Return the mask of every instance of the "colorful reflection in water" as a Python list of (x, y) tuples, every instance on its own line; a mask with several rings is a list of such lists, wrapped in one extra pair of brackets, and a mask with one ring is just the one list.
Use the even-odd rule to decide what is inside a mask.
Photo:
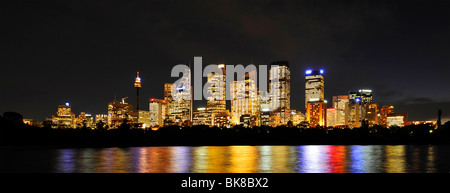
[[(448, 164), (450, 154), (446, 151), (444, 161), (436, 156), (440, 151), (435, 146), (373, 145), (362, 146), (358, 145), (343, 146), (329, 145), (305, 145), (303, 146), (208, 146), (190, 147), (186, 146), (166, 147), (141, 147), (117, 148), (58, 149), (55, 159), (55, 167), (53, 172), (69, 173), (73, 172), (88, 173), (101, 173), (105, 172), (112, 173), (207, 173), (326, 173), (386, 173), (423, 172), (448, 172), (448, 170), (440, 168), (446, 160)], [(446, 150), (450, 147), (444, 146), (439, 148)]]

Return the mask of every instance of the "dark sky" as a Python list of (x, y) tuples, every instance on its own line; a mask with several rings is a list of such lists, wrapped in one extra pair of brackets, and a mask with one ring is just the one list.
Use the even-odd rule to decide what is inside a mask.
[(152, 97), (163, 98), (163, 83), (178, 80), (170, 77), (171, 68), (178, 64), (193, 62), (193, 56), (203, 56), (203, 66), (224, 61), (228, 64), (249, 64), (252, 58), (255, 65), (267, 65), (276, 60), (289, 60), (291, 70), (291, 108), (304, 111), (304, 70), (309, 67), (325, 67), (325, 98), (330, 101), (333, 95), (347, 94), (349, 90), (365, 88), (373, 90), (375, 102), (381, 105), (395, 105), (397, 112), (409, 112), (409, 120), (436, 120), (438, 109), (442, 109), (444, 118), (450, 118), (450, 1), (316, 1), (195, 1), (115, 1), (111, 0), (97, 1), (40, 0), (36, 1), (2, 0), (0, 4), (0, 92), (0, 113), (7, 111), (16, 111), (28, 118), (42, 120), (56, 113), (57, 105), (70, 102), (73, 110), (77, 115), (82, 111), (94, 114), (107, 113), (107, 104), (114, 99), (114, 92), (118, 99), (129, 96), (128, 103), (135, 104), (135, 91), (133, 84), (137, 69), (141, 72), (143, 84), (141, 91), (141, 109), (148, 109), (147, 99)]

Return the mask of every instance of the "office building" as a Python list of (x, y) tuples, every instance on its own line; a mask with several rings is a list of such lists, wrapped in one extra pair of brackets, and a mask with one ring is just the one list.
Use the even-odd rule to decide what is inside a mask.
[(193, 118), (192, 125), (202, 125), (213, 126), (213, 117), (211, 112), (207, 111), (205, 107), (199, 107), (201, 108), (197, 108), (197, 110), (193, 111)]
[(349, 100), (354, 100), (358, 98), (365, 104), (368, 104), (373, 102), (373, 99), (372, 90), (368, 89), (361, 89), (357, 91), (350, 91), (349, 94)]
[[(163, 125), (173, 125), (186, 126), (191, 125), (192, 121), (192, 91), (190, 70), (187, 68), (182, 77), (177, 84), (165, 84), (165, 99), (168, 103), (168, 110), (166, 118), (169, 119)], [(169, 90), (169, 85), (170, 87), (170, 93)]]
[(120, 127), (120, 126), (124, 121), (126, 118), (128, 122), (128, 124), (133, 124), (132, 122), (133, 116), (132, 118), (133, 106), (134, 105), (126, 103), (125, 100), (129, 97), (124, 97), (126, 98), (122, 98), (121, 102), (117, 101), (112, 101), (112, 102), (108, 104), (108, 124), (111, 129), (114, 129)]
[(305, 108), (307, 108), (307, 103), (312, 100), (315, 102), (320, 101), (324, 101), (324, 70), (322, 69), (317, 69), (313, 70), (308, 68), (305, 72)]
[(99, 123), (100, 121), (104, 124), (107, 125), (108, 121), (108, 115), (106, 114), (96, 114), (95, 117), (95, 124)]
[(156, 128), (162, 127), (164, 124), (164, 120), (166, 117), (168, 104), (167, 104), (166, 100), (151, 98), (149, 101), (149, 127)]
[(321, 127), (327, 126), (326, 125), (326, 103), (322, 101), (316, 101), (318, 102), (313, 101), (309, 101), (307, 104), (306, 113), (307, 122), (309, 123), (310, 128)]
[(379, 113), (379, 119), (378, 121), (380, 126), (384, 127), (388, 127), (387, 118), (390, 115), (394, 114), (394, 106), (390, 106), (385, 105), (381, 107)]
[(251, 120), (256, 120), (256, 125), (259, 125), (260, 113), (260, 108), (258, 94), (256, 84), (253, 80), (249, 78), (249, 72), (245, 76), (244, 80), (239, 81), (235, 81), (230, 85), (231, 105), (231, 124), (237, 125), (245, 123), (241, 121), (247, 121), (242, 119), (241, 120), (241, 116), (255, 117)]
[(329, 127), (335, 127), (337, 122), (337, 110), (334, 108), (327, 108), (326, 115), (326, 126)]
[[(207, 79), (208, 86), (206, 99), (207, 99), (206, 111), (210, 114), (211, 118), (211, 122), (210, 122), (209, 126), (215, 126), (213, 125), (219, 126), (223, 124), (222, 119), (226, 119), (227, 115), (226, 104), (226, 75), (225, 64), (219, 64), (217, 70), (222, 73), (212, 73), (208, 74)], [(219, 121), (216, 124), (216, 120)]]
[(335, 110), (336, 111), (335, 115), (335, 126), (341, 127), (345, 125), (346, 121), (345, 120), (345, 114), (346, 106), (349, 101), (349, 96), (347, 95), (339, 95), (337, 96), (333, 96), (333, 99), (332, 106)]
[(365, 118), (365, 111), (364, 104), (360, 98), (356, 98), (354, 99), (349, 99), (349, 101), (347, 104), (345, 112), (345, 125), (349, 127), (350, 128), (360, 127), (362, 126), (362, 122)]
[(52, 128), (63, 128), (61, 129), (70, 128), (74, 128), (76, 127), (76, 123), (75, 114), (71, 112), (71, 107), (69, 103), (65, 103), (65, 105), (58, 105), (57, 115), (52, 115)]
[(269, 73), (269, 89), (271, 93), (271, 110), (284, 109), (290, 110), (290, 76), (289, 63), (286, 61), (277, 61), (271, 63), (271, 67)]
[(299, 111), (298, 112), (295, 110), (291, 109), (290, 112), (291, 112), (290, 115), (290, 121), (292, 121), (292, 124), (295, 126), (299, 125), (301, 122), (306, 121), (306, 117), (305, 114), (304, 114)]
[(366, 112), (366, 113), (365, 117), (368, 122), (369, 126), (370, 127), (374, 127), (372, 126), (378, 125), (379, 121), (379, 118), (378, 113), (379, 115), (378, 108), (379, 108), (378, 104), (374, 103), (368, 103), (370, 104), (365, 104)]
[(91, 114), (87, 114), (84, 112), (80, 112), (80, 114), (76, 119), (76, 127), (79, 128), (85, 127), (90, 128), (95, 127), (94, 122), (94, 120)]
[(272, 118), (271, 125), (271, 126), (275, 127), (281, 125), (286, 125), (290, 119), (291, 114), (290, 113), (290, 72), (289, 65), (288, 61), (276, 61), (271, 63), (271, 67), (269, 73), (270, 106), (271, 114), (272, 117), (274, 116), (278, 118)]
[(387, 127), (396, 126), (402, 127), (408, 125), (408, 117), (407, 113), (393, 113), (387, 116)]

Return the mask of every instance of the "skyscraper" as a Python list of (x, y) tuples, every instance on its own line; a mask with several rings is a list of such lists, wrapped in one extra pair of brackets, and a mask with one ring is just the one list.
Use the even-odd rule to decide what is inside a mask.
[(345, 126), (346, 124), (349, 128), (360, 127), (362, 126), (361, 122), (363, 121), (365, 117), (365, 113), (364, 108), (365, 110), (363, 103), (360, 98), (356, 98), (355, 100), (351, 99), (349, 101), (347, 104), (345, 114)]
[(231, 110), (232, 124), (240, 124), (244, 121), (242, 119), (245, 117), (256, 117), (252, 120), (256, 120), (256, 125), (259, 125), (260, 108), (257, 89), (255, 82), (249, 78), (249, 73), (247, 73), (244, 80), (238, 81), (234, 81), (234, 83), (230, 85), (231, 105)]
[(326, 126), (329, 127), (335, 127), (337, 122), (336, 123), (337, 112), (335, 108), (327, 108), (326, 113)]
[(335, 116), (336, 114), (335, 121), (335, 126), (344, 126), (346, 121), (345, 120), (345, 114), (346, 106), (349, 101), (349, 96), (347, 95), (339, 95), (337, 96), (333, 96), (333, 105), (332, 103), (333, 109), (334, 107), (336, 111)]
[(306, 115), (307, 113), (307, 122), (309, 122), (309, 126), (312, 128), (314, 128), (320, 126), (322, 127), (325, 126), (326, 122), (326, 103), (321, 101), (313, 102), (314, 101), (309, 101), (307, 104)]
[(275, 61), (277, 62), (272, 62), (271, 67), (269, 73), (269, 89), (271, 92), (272, 97), (271, 102), (271, 110), (275, 110), (279, 108), (286, 109), (290, 109), (290, 74), (289, 65), (288, 61)]
[(134, 113), (133, 113), (136, 123), (140, 124), (139, 123), (139, 116), (140, 118), (139, 111), (139, 91), (142, 85), (141, 84), (141, 78), (139, 76), (139, 71), (137, 71), (137, 76), (135, 80), (134, 87), (135, 87), (137, 92), (136, 97), (136, 109)]
[(358, 91), (350, 91), (349, 94), (349, 98), (350, 100), (354, 100), (359, 97), (364, 104), (368, 104), (373, 102), (373, 99), (372, 90), (368, 89), (361, 89)]
[[(226, 108), (226, 71), (225, 64), (220, 64), (216, 67), (223, 73), (214, 73), (208, 74), (207, 81), (208, 85), (207, 92), (206, 100), (207, 99), (206, 111), (211, 117), (211, 121), (208, 125), (212, 126), (216, 125), (219, 126), (223, 123), (216, 123), (216, 120), (222, 120), (215, 118), (221, 117), (226, 119), (228, 115)], [(198, 110), (197, 115), (200, 111), (202, 116), (206, 113)]]
[(69, 103), (65, 103), (65, 105), (58, 105), (58, 110), (56, 115), (52, 115), (52, 127), (55, 128), (75, 128), (75, 114), (71, 112), (71, 107)]
[[(165, 99), (167, 98), (166, 102), (169, 102), (169, 107), (167, 117), (171, 123), (181, 126), (186, 126), (192, 123), (192, 93), (191, 78), (190, 69), (185, 69), (187, 70), (183, 73), (183, 77), (176, 82), (178, 84), (165, 84)], [(168, 88), (166, 87), (170, 87), (170, 92), (168, 92)]]
[(149, 111), (150, 127), (162, 127), (164, 123), (164, 120), (166, 116), (167, 109), (167, 105), (166, 100), (151, 98), (149, 101)]
[(270, 102), (271, 116), (276, 117), (273, 122), (272, 126), (286, 125), (290, 119), (291, 114), (290, 113), (290, 74), (289, 65), (288, 61), (276, 61), (271, 63), (271, 67), (269, 73), (269, 88), (271, 97)]
[(357, 91), (349, 91), (349, 101), (347, 105), (346, 116), (347, 125), (351, 128), (355, 127), (359, 127), (363, 126), (363, 121), (367, 121), (370, 127), (378, 123), (378, 104), (373, 103), (373, 99), (372, 90), (368, 89), (361, 89)]
[(368, 122), (369, 126), (370, 127), (371, 127), (378, 124), (379, 121), (377, 120), (379, 119), (378, 115), (378, 111), (379, 107), (378, 104), (374, 103), (368, 103), (370, 104), (365, 104), (366, 111), (366, 115), (365, 116)]
[(139, 71), (137, 71), (137, 76), (135, 80), (134, 87), (135, 87), (137, 91), (137, 95), (135, 96), (137, 96), (136, 107), (136, 111), (139, 111), (139, 89), (140, 89), (142, 85), (141, 82), (141, 78), (139, 76)]
[(323, 73), (324, 75), (324, 70), (322, 69), (317, 69), (313, 70), (308, 68), (305, 72), (305, 108), (307, 108), (307, 103), (311, 100), (315, 102), (320, 101), (324, 101), (324, 78)]
[(308, 68), (305, 72), (305, 100), (306, 114), (307, 120), (311, 127), (326, 126), (326, 111), (327, 107), (324, 98), (324, 76), (323, 78), (324, 70), (322, 69), (317, 69), (313, 70)]
[(126, 104), (125, 99), (129, 97), (125, 97), (124, 99), (123, 97), (121, 102), (115, 101), (115, 100), (108, 104), (108, 124), (110, 128), (118, 128), (123, 122), (126, 118), (129, 122), (133, 119), (131, 115), (133, 111), (133, 105), (127, 103)]

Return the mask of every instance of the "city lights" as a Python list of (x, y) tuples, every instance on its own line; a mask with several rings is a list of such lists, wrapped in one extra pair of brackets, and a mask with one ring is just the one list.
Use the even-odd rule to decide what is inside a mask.
[[(164, 83), (164, 99), (148, 98), (149, 110), (138, 110), (139, 98), (137, 98), (137, 105), (136, 109), (125, 101), (128, 97), (122, 98), (121, 102), (115, 100), (108, 104), (108, 113), (96, 115), (96, 122), (100, 120), (112, 129), (118, 128), (126, 118), (131, 124), (135, 124), (140, 128), (156, 128), (173, 125), (184, 126), (207, 125), (207, 126), (230, 127), (240, 125), (246, 127), (260, 126), (264, 125), (274, 127), (286, 125), (290, 122), (296, 127), (302, 122), (306, 121), (309, 127), (347, 127), (351, 128), (360, 127), (367, 122), (368, 126), (380, 125), (386, 127), (397, 125), (402, 126), (415, 123), (408, 122), (406, 113), (394, 113), (394, 106), (380, 106), (373, 102), (373, 91), (369, 89), (350, 90), (348, 95), (333, 96), (333, 102), (325, 100), (324, 69), (305, 69), (305, 109), (304, 113), (290, 107), (290, 69), (287, 61), (277, 61), (272, 63), (269, 73), (270, 77), (269, 82), (270, 93), (261, 93), (253, 82), (253, 79), (235, 80), (230, 84), (231, 102), (231, 108), (227, 110), (225, 93), (226, 87), (226, 72), (225, 63), (214, 66), (223, 72), (207, 76), (209, 87), (203, 89), (212, 95), (206, 96), (207, 102), (205, 107), (199, 107), (193, 110), (191, 87), (185, 86), (191, 84), (189, 76), (183, 77), (174, 89), (179, 92), (171, 93), (175, 83)], [(68, 101), (63, 105), (58, 106), (58, 114), (52, 116), (53, 127), (74, 128), (80, 125), (80, 120), (90, 119), (93, 115), (84, 113), (77, 118), (71, 111), (70, 105)], [(139, 90), (142, 86), (138, 71), (135, 83), (137, 90), (137, 97), (139, 97)], [(245, 75), (250, 77), (250, 72)]]

